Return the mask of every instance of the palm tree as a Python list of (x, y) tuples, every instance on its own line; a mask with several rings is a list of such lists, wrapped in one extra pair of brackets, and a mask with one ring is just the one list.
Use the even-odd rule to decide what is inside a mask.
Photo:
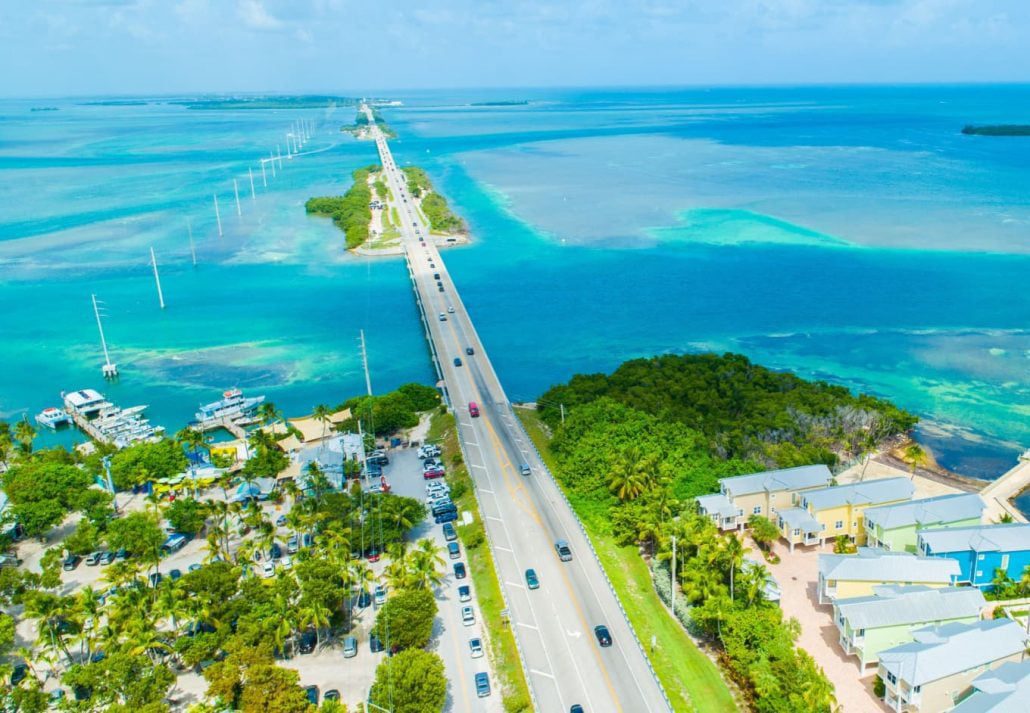
[(267, 425), (279, 421), (283, 416), (272, 401), (266, 401), (259, 406), (257, 413), (263, 425)]
[(196, 498), (196, 460), (198, 452), (207, 445), (203, 435), (199, 430), (188, 427), (185, 427), (176, 433), (175, 440), (181, 447), (186, 447), (191, 453), (190, 467), (193, 497)]
[(651, 470), (653, 463), (650, 459), (642, 459), (636, 447), (630, 447), (626, 452), (616, 463), (608, 476), (608, 486), (610, 491), (618, 497), (620, 501), (630, 501), (635, 499), (643, 493), (649, 483)]
[(728, 562), (730, 570), (730, 600), (734, 601), (734, 579), (735, 571), (742, 566), (746, 552), (750, 552), (750, 548), (745, 548), (740, 541), (734, 534), (727, 538), (723, 549), (723, 553)]
[(33, 441), (37, 434), (36, 430), (27, 419), (23, 419), (15, 424), (14, 431), (14, 439), (18, 442), (20, 450), (25, 454), (31, 453)]
[(297, 613), (297, 618), (298, 624), (302, 629), (310, 627), (314, 628), (316, 632), (316, 646), (320, 646), (321, 641), (320, 636), (322, 629), (328, 627), (329, 625), (332, 612), (319, 602), (312, 602), (306, 606), (301, 607)]
[(742, 570), (741, 577), (741, 585), (748, 605), (752, 606), (763, 598), (765, 586), (769, 578), (769, 571), (764, 565), (757, 563), (753, 563), (746, 569)]
[(329, 422), (329, 418), (332, 414), (332, 410), (326, 404), (320, 404), (315, 406), (312, 416), (314, 418), (322, 423), (322, 442), (324, 443), (326, 436), (327, 427)]
[(157, 597), (154, 603), (155, 614), (162, 618), (170, 618), (173, 630), (177, 630), (179, 618), (185, 611), (185, 592), (169, 579), (162, 581), (158, 588)]
[(917, 443), (913, 442), (904, 449), (905, 460), (909, 462), (910, 476), (914, 477), (915, 470), (922, 464), (926, 457), (925, 451)]
[(412, 587), (418, 589), (428, 589), (439, 585), (442, 580), (440, 570), (446, 562), (441, 555), (441, 550), (430, 538), (424, 538), (418, 542), (415, 549), (411, 552), (408, 561), (409, 582)]

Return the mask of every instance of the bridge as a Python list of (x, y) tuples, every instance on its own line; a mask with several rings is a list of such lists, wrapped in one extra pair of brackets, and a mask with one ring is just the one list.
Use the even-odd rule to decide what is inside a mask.
[[(404, 253), (444, 393), (453, 407), (465, 460), (471, 474), (488, 539), (534, 703), (534, 709), (546, 713), (564, 713), (577, 703), (590, 713), (668, 711), (671, 707), (575, 514), (518, 422), (476, 329), (419, 212), (415, 208), (404, 174), (395, 164), (387, 142), (365, 107), (400, 218)], [(573, 553), (572, 561), (560, 562), (555, 550), (556, 540), (567, 540)], [(605, 625), (611, 633), (611, 646), (599, 647), (594, 627)], [(541, 585), (533, 591), (526, 586), (525, 570), (535, 569)], [(470, 402), (478, 404), (479, 417), (470, 414)], [(522, 475), (522, 465), (529, 466), (529, 475)], [(671, 650), (660, 655), (677, 656)]]

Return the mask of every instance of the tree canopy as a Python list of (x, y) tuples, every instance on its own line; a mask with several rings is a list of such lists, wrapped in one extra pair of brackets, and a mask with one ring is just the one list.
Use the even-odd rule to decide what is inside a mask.
[(371, 219), (371, 211), (369, 204), (372, 199), (371, 190), (368, 184), (370, 174), (380, 172), (381, 166), (372, 165), (357, 169), (352, 173), (353, 184), (343, 196), (312, 197), (305, 204), (306, 213), (327, 216), (345, 233), (347, 249), (354, 249), (363, 244), (369, 237), (369, 226)]
[(393, 713), (423, 713), (442, 710), (446, 699), (447, 681), (444, 674), (444, 664), (437, 654), (417, 649), (409, 649), (384, 660), (376, 669), (376, 676), (369, 695), (370, 700), (385, 708), (389, 706)]
[(126, 490), (146, 482), (175, 476), (185, 471), (188, 465), (188, 461), (180, 444), (170, 439), (163, 439), (156, 442), (138, 442), (118, 451), (111, 456), (111, 474), (116, 490)]
[(20, 523), (28, 536), (39, 537), (61, 522), (70, 512), (80, 509), (92, 484), (92, 479), (89, 474), (77, 466), (48, 457), (27, 456), (3, 473), (3, 486), (10, 503), (6, 516)]
[(372, 631), (384, 644), (401, 650), (414, 648), (419, 649), (427, 645), (432, 633), (433, 621), (438, 610), (432, 591), (424, 589), (409, 589), (394, 593), (380, 610), (376, 618)]

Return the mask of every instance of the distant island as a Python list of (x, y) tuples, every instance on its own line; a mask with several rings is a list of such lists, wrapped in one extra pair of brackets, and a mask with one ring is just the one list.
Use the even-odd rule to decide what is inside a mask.
[(528, 100), (500, 100), (498, 101), (490, 101), (474, 102), (470, 104), (470, 106), (477, 107), (492, 107), (515, 106), (521, 106), (530, 104)]
[[(372, 138), (369, 119), (359, 105), (354, 124), (342, 126), (341, 131), (345, 133), (351, 133), (355, 138), (364, 140)], [(372, 115), (375, 123), (387, 138), (395, 138), (396, 134), (393, 129), (389, 126), (375, 107), (371, 107)]]
[(143, 106), (149, 104), (150, 102), (143, 100), (95, 100), (97, 101), (80, 102), (79, 106)]
[(176, 101), (171, 103), (193, 110), (246, 110), (283, 108), (296, 109), (321, 108), (340, 105), (355, 105), (358, 101), (352, 98), (329, 95), (299, 95), (295, 96), (226, 97)]
[(48, 106), (41, 107), (34, 107), (30, 108), (30, 112), (42, 112), (59, 111), (58, 107)]
[(981, 126), (967, 125), (962, 129), (962, 133), (966, 135), (999, 136), (1030, 136), (1030, 124), (1013, 124), (1009, 125), (987, 125)]

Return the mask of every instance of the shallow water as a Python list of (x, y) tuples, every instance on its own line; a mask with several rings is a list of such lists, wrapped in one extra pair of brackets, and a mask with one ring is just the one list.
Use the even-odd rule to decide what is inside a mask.
[[(1025, 286), (1030, 269), (1030, 144), (960, 136), (962, 124), (1010, 120), (1030, 108), (1027, 87), (873, 89), (446, 93), (405, 96), (406, 107), (382, 110), (401, 135), (393, 144), (398, 161), (424, 164), (472, 227), (477, 242), (445, 257), (511, 398), (528, 399), (575, 372), (609, 369), (629, 357), (706, 349), (742, 351), (761, 363), (884, 395), (928, 419), (921, 432), (947, 467), (990, 478), (1011, 466), (1020, 446), (1030, 445), (1030, 303)], [(201, 402), (233, 384), (269, 397), (290, 413), (306, 413), (315, 402), (336, 403), (364, 389), (356, 339), (365, 329), (375, 390), (432, 378), (402, 263), (341, 255), (342, 236), (327, 221), (305, 217), (302, 204), (309, 195), (343, 192), (351, 169), (374, 160), (374, 149), (337, 132), (352, 111), (190, 111), (170, 105), (87, 107), (47, 100), (61, 111), (29, 113), (32, 102), (0, 103), (0, 305), (6, 314), (0, 351), (8, 366), (0, 385), (0, 415), (11, 418), (57, 402), (62, 389), (101, 387), (120, 404), (149, 403), (152, 420), (178, 430)], [(301, 115), (320, 122), (308, 154), (294, 159), (264, 189), (258, 163)], [(103, 385), (90, 292), (105, 302), (107, 334), (123, 376), (115, 385)], [(147, 258), (150, 245), (157, 251), (168, 308), (160, 311)], [(526, 106), (472, 107), (470, 101), (530, 98)], [(200, 265), (191, 265), (185, 218), (190, 217)], [(224, 236), (217, 237), (211, 194), (218, 193)], [(240, 183), (242, 217), (236, 216), (232, 178)], [(250, 197), (248, 166), (256, 173), (256, 200)]]

